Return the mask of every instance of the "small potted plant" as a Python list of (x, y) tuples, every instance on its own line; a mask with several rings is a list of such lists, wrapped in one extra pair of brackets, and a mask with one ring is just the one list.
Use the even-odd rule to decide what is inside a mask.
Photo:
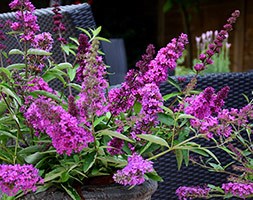
[[(9, 24), (12, 30), (10, 34), (16, 36), (19, 40), (22, 48), (4, 52), (5, 45), (0, 45), (1, 60), (0, 77), (0, 97), (0, 145), (1, 149), (0, 158), (0, 187), (3, 194), (2, 199), (20, 198), (25, 199), (95, 199), (89, 193), (98, 188), (104, 193), (100, 186), (105, 185), (128, 188), (124, 199), (150, 199), (157, 186), (154, 182), (163, 180), (156, 172), (153, 166), (153, 161), (158, 157), (171, 152), (175, 152), (179, 165), (189, 160), (189, 152), (204, 153), (217, 160), (216, 156), (208, 149), (193, 141), (197, 138), (211, 139), (213, 132), (206, 132), (198, 119), (202, 120), (209, 114), (220, 110), (228, 91), (227, 86), (216, 94), (213, 89), (208, 88), (197, 97), (191, 95), (196, 83), (196, 76), (177, 98), (180, 104), (174, 104), (174, 108), (165, 106), (164, 102), (177, 95), (169, 93), (163, 97), (160, 92), (159, 85), (168, 79), (168, 69), (174, 70), (176, 63), (188, 42), (187, 35), (183, 34), (176, 38), (156, 53), (154, 46), (150, 45), (140, 61), (136, 64), (136, 68), (129, 71), (120, 87), (110, 88), (106, 78), (107, 73), (100, 47), (100, 40), (106, 40), (98, 35), (102, 27), (92, 30), (85, 30), (79, 27), (83, 33), (77, 38), (70, 38), (72, 45), (67, 45), (67, 39), (62, 37), (62, 32), (65, 28), (61, 21), (60, 7), (55, 5), (54, 9), (55, 31), (58, 35), (58, 41), (61, 45), (65, 62), (56, 64), (51, 58), (53, 41), (51, 34), (46, 32), (38, 33), (39, 29), (34, 12), (35, 8), (29, 0), (13, 0), (10, 4), (11, 9), (17, 9), (17, 21)], [(214, 53), (218, 52), (227, 33), (232, 30), (232, 26), (240, 12), (236, 10), (232, 15), (207, 52), (200, 55), (200, 62), (195, 65), (197, 74), (212, 62), (211, 58)], [(4, 66), (3, 58), (17, 54), (23, 56), (23, 62)], [(62, 90), (58, 91), (50, 87), (50, 82), (59, 79), (63, 85)], [(124, 197), (103, 195), (95, 198), (104, 199), (116, 199)], [(198, 105), (198, 100), (207, 104), (206, 109), (187, 105)], [(74, 63), (68, 63), (68, 54), (72, 54), (76, 57)], [(148, 189), (144, 191), (138, 188), (146, 183)], [(137, 195), (127, 196), (136, 188)], [(61, 189), (66, 196), (59, 194)], [(1, 31), (1, 40), (5, 37)], [(97, 189), (94, 195), (100, 195)], [(86, 187), (95, 184), (91, 189)], [(170, 78), (172, 84), (177, 85)], [(191, 134), (193, 130), (201, 130), (195, 132)]]

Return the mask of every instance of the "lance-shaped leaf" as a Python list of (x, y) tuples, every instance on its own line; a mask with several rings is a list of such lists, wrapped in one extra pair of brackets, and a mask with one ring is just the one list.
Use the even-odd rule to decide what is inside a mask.
[(140, 138), (156, 144), (160, 144), (158, 145), (169, 147), (168, 143), (162, 138), (155, 135), (145, 134), (138, 134), (140, 135), (135, 135)]
[(37, 49), (31, 48), (32, 49), (28, 49), (27, 54), (30, 55), (34, 55), (45, 56), (49, 56), (53, 54), (51, 53), (41, 49)]
[(24, 52), (20, 51), (22, 50), (17, 49), (13, 49), (9, 51), (9, 55), (24, 55)]
[(131, 143), (133, 143), (133, 141), (126, 136), (122, 134), (115, 131), (107, 130), (101, 130), (103, 131), (99, 132), (98, 136), (107, 135), (113, 137), (114, 137), (127, 141)]

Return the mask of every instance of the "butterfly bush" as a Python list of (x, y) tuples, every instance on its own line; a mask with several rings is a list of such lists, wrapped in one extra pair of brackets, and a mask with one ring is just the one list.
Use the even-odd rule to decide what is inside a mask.
[(31, 165), (22, 165), (18, 164), (14, 165), (1, 164), (0, 167), (0, 186), (2, 191), (10, 196), (14, 195), (15, 194), (20, 190), (22, 190), (26, 193), (31, 191), (35, 192), (37, 188), (36, 185), (38, 183), (43, 183), (43, 179), (39, 176), (39, 171)]
[[(193, 147), (201, 150), (205, 149), (194, 140), (199, 138), (220, 142), (213, 147), (221, 146), (230, 140), (238, 127), (248, 130), (253, 116), (251, 103), (242, 108), (228, 109), (223, 108), (229, 92), (229, 87), (223, 87), (219, 92), (210, 86), (197, 94), (192, 94), (191, 90), (196, 88), (198, 73), (212, 63), (212, 56), (220, 51), (222, 41), (227, 38), (228, 34), (239, 15), (239, 11), (235, 11), (204, 54), (200, 55), (199, 62), (195, 67), (197, 73), (180, 95), (169, 94), (161, 95), (160, 86), (167, 81), (171, 82), (173, 86), (180, 87), (169, 77), (169, 72), (174, 70), (177, 66), (177, 61), (182, 55), (188, 42), (187, 35), (183, 33), (173, 39), (158, 51), (153, 44), (149, 44), (135, 67), (127, 72), (124, 82), (116, 86), (110, 86), (108, 79), (107, 66), (104, 62), (104, 55), (100, 44), (101, 40), (109, 42), (106, 38), (99, 36), (102, 27), (87, 30), (77, 26), (81, 33), (77, 38), (71, 37), (66, 39), (65, 34), (67, 30), (59, 4), (56, 0), (52, 10), (54, 14), (52, 19), (54, 26), (52, 33), (40, 31), (34, 12), (35, 8), (29, 0), (12, 0), (9, 7), (16, 11), (16, 21), (10, 22), (1, 22), (0, 29), (7, 25), (12, 30), (11, 35), (19, 39), (19, 49), (14, 49), (9, 52), (4, 52), (6, 35), (0, 30), (0, 51), (1, 55), (0, 82), (0, 119), (1, 138), (0, 189), (6, 195), (18, 197), (37, 191), (47, 190), (49, 186), (63, 189), (72, 197), (77, 196), (81, 199), (76, 186), (85, 182), (90, 178), (105, 176), (112, 182), (126, 186), (133, 186), (142, 184), (147, 180), (162, 180), (156, 171), (154, 163), (157, 158), (167, 153), (182, 152), (186, 149), (190, 154)], [(221, 189), (224, 193), (242, 197), (249, 196), (251, 192), (251, 183), (242, 181), (237, 177), (230, 177), (232, 183), (224, 183)], [(210, 196), (213, 190), (208, 187), (194, 186), (190, 188), (183, 186), (176, 191), (180, 199)], [(22, 61), (10, 65), (2, 59), (5, 54), (11, 58), (12, 54), (21, 55)], [(233, 152), (233, 156), (244, 162), (244, 154), (233, 145), (229, 143), (229, 151)], [(62, 62), (56, 63), (52, 50), (55, 46), (62, 49)], [(210, 160), (217, 158), (212, 152), (206, 151)], [(52, 86), (53, 81), (58, 81), (59, 90)], [(250, 174), (250, 166), (244, 166), (243, 170)], [(167, 101), (173, 99), (171, 105), (167, 106)], [(242, 170), (238, 165), (236, 169)]]

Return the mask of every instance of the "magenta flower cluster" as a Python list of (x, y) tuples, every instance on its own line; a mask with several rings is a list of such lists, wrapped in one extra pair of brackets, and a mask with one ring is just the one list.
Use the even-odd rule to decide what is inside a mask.
[(116, 180), (114, 181), (123, 185), (138, 185), (144, 182), (145, 181), (144, 174), (150, 172), (152, 172), (154, 169), (151, 161), (144, 160), (141, 156), (135, 153), (133, 155), (128, 158), (128, 163), (126, 167), (121, 170), (119, 170), (114, 174), (113, 179)]
[(13, 31), (22, 31), (21, 38), (22, 39), (25, 41), (33, 41), (34, 38), (37, 31), (41, 30), (40, 29), (37, 23), (37, 18), (34, 14), (35, 7), (32, 4), (29, 0), (13, 0), (9, 5), (12, 10), (13, 10), (17, 9), (18, 11), (16, 13), (16, 19), (19, 21), (11, 23), (11, 27)]
[(229, 32), (233, 29), (233, 25), (236, 21), (239, 16), (240, 16), (240, 12), (239, 10), (235, 10), (232, 14), (230, 18), (227, 20), (227, 24), (224, 25), (223, 28), (218, 34), (213, 43), (209, 44), (208, 49), (207, 51), (199, 55), (200, 63), (196, 63), (196, 64), (194, 67), (194, 69), (198, 72), (199, 72), (205, 69), (207, 64), (212, 64), (213, 62), (211, 58), (215, 53), (219, 53), (223, 45), (223, 41), (228, 37)]
[(87, 147), (90, 142), (93, 142), (93, 137), (91, 132), (79, 126), (79, 122), (76, 117), (74, 117), (66, 111), (60, 106), (56, 105), (51, 100), (36, 99), (30, 106), (25, 113), (25, 117), (27, 121), (39, 134), (44, 132), (50, 136), (52, 140), (52, 144), (55, 148), (59, 154), (64, 154), (70, 155), (74, 152), (78, 153), (86, 147)]
[(206, 199), (211, 189), (207, 187), (194, 186), (192, 187), (183, 186), (179, 187), (176, 191), (177, 197), (178, 195), (179, 200), (186, 200), (190, 199), (199, 198)]
[(234, 196), (239, 197), (244, 199), (248, 197), (249, 195), (253, 195), (253, 183), (238, 183), (228, 182), (230, 183), (226, 183), (222, 184), (222, 189), (223, 189), (225, 194), (232, 194)]
[(247, 124), (251, 120), (253, 116), (252, 105), (248, 104), (240, 109), (235, 109), (233, 108), (229, 110), (227, 109), (223, 109), (224, 104), (224, 100), (227, 96), (230, 87), (223, 87), (216, 95), (213, 87), (208, 87), (202, 92), (198, 95), (187, 97), (184, 101), (185, 105), (184, 112), (191, 115), (195, 117), (194, 119), (191, 119), (191, 126), (195, 128), (201, 133), (206, 135), (208, 139), (209, 138), (213, 138), (215, 134), (216, 135), (223, 136), (227, 138), (231, 135), (232, 129), (232, 125), (240, 127)]
[(105, 95), (105, 91), (108, 86), (108, 82), (105, 78), (106, 74), (106, 67), (101, 56), (97, 54), (98, 44), (94, 43), (90, 47), (86, 47), (87, 42), (87, 37), (81, 34), (79, 38), (79, 42), (81, 45), (78, 49), (78, 56), (77, 60), (79, 61), (80, 67), (77, 72), (77, 76), (79, 77), (79, 81), (82, 81), (82, 90), (79, 95), (80, 98), (77, 102), (80, 111), (80, 115), (84, 121), (88, 118), (93, 115), (100, 116), (108, 110), (106, 105), (107, 101)]
[(31, 165), (23, 165), (17, 164), (13, 165), (1, 164), (0, 167), (0, 185), (1, 191), (5, 193), (10, 196), (14, 196), (15, 195), (21, 190), (25, 193), (32, 191), (35, 192), (37, 188), (36, 185), (39, 184), (43, 184), (43, 180), (39, 175), (39, 171)]
[(142, 60), (137, 63), (136, 65), (139, 70), (131, 70), (127, 73), (125, 81), (120, 88), (114, 88), (109, 91), (109, 110), (113, 115), (117, 115), (122, 112), (129, 110), (133, 105), (136, 99), (141, 98), (139, 94), (139, 90), (147, 84), (156, 84), (158, 87), (162, 81), (163, 82), (167, 80), (168, 74), (169, 69), (173, 70), (175, 68), (177, 59), (181, 56), (185, 46), (188, 42), (187, 35), (181, 34), (178, 39), (174, 38), (167, 46), (159, 50), (155, 58), (153, 58), (155, 51), (153, 45), (150, 45), (147, 47), (146, 54), (142, 56)]

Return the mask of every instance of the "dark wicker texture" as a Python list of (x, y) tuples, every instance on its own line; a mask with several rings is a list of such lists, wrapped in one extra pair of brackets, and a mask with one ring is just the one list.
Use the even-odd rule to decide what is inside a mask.
[[(69, 37), (77, 37), (80, 32), (76, 27), (80, 27), (85, 29), (92, 28), (92, 29), (96, 27), (95, 21), (93, 15), (90, 5), (86, 3), (83, 4), (73, 5), (60, 6), (63, 17), (62, 21), (66, 27), (67, 31), (63, 33), (63, 37), (68, 40)], [(52, 58), (54, 59), (55, 63), (59, 63), (64, 62), (63, 54), (61, 50), (60, 43), (57, 41), (56, 36), (53, 32), (53, 16), (54, 14), (52, 10), (54, 8), (50, 7), (48, 8), (38, 9), (34, 12), (38, 19), (38, 23), (40, 27), (41, 32), (50, 32), (54, 36), (55, 42), (52, 52), (53, 53)], [(7, 47), (6, 51), (8, 52), (12, 49), (19, 48), (17, 49), (22, 49), (17, 41), (13, 36), (8, 36), (4, 43)], [(0, 14), (0, 21), (4, 21), (8, 20), (15, 21), (15, 12), (6, 13)], [(22, 56), (16, 55), (11, 55), (10, 57), (13, 63), (17, 63), (22, 62)], [(61, 89), (62, 85), (59, 81), (54, 81), (49, 84), (55, 89)], [(75, 57), (71, 56), (73, 57), (68, 57), (68, 62), (73, 62)], [(6, 28), (2, 30), (9, 33), (10, 29)]]
[[(187, 167), (183, 166), (180, 171), (177, 170), (177, 166), (175, 157), (172, 153), (162, 157), (155, 161), (155, 168), (160, 176), (164, 179), (164, 182), (159, 183), (158, 189), (153, 196), (153, 199), (158, 200), (169, 200), (178, 199), (175, 193), (176, 189), (180, 186), (184, 185), (188, 186), (197, 185), (208, 183), (217, 185), (221, 185), (224, 181), (225, 183), (227, 175), (218, 173), (210, 172), (200, 167), (194, 166), (191, 164)], [(253, 83), (253, 72), (243, 72), (239, 73), (210, 74), (198, 77), (197, 89), (201, 89), (202, 90), (207, 87), (210, 86), (214, 87), (216, 91), (227, 85), (230, 87), (230, 91), (228, 97), (226, 101), (225, 107), (230, 108), (232, 107), (237, 108), (244, 106), (247, 102), (245, 98), (242, 94), (248, 95), (249, 99), (253, 98), (252, 97)], [(169, 84), (165, 83), (160, 86), (162, 95), (177, 91), (174, 87)], [(225, 153), (216, 149), (215, 153), (222, 163), (227, 163), (230, 161), (230, 157)], [(184, 84), (188, 83), (192, 76), (185, 76), (186, 80)], [(208, 141), (201, 141), (202, 145), (208, 145)]]

